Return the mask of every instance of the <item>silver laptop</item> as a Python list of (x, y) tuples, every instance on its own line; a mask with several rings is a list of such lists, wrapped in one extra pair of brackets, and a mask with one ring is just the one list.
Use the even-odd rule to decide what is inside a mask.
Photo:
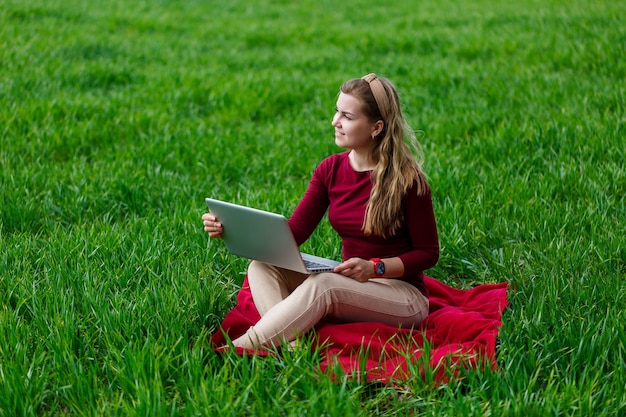
[(214, 199), (206, 198), (206, 202), (210, 210), (222, 224), (224, 229), (222, 237), (228, 250), (233, 254), (251, 259), (260, 261), (287, 269), (303, 273), (331, 272), (340, 263), (332, 260), (307, 254), (301, 253), (285, 217), (281, 215)]

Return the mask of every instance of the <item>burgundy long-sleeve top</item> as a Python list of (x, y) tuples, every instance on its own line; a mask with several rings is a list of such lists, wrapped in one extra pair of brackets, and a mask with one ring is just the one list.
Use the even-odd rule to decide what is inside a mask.
[(423, 293), (428, 295), (423, 277), (423, 271), (435, 265), (439, 257), (439, 244), (436, 223), (433, 210), (431, 193), (428, 187), (423, 195), (417, 196), (416, 183), (409, 189), (402, 202), (404, 213), (404, 223), (393, 236), (386, 238), (365, 234), (362, 228), (367, 204), (372, 188), (371, 171), (361, 172), (356, 171), (351, 167), (347, 152), (332, 155), (322, 161), (315, 170), (304, 196), (289, 219), (289, 225), (299, 246), (309, 238), (327, 211), (330, 224), (341, 238), (343, 260), (358, 257), (364, 259), (399, 257), (403, 263), (405, 272), (403, 277), (399, 278), (414, 285)]

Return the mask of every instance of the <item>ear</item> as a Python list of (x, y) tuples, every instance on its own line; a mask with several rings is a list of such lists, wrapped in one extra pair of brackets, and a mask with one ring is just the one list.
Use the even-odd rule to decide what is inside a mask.
[(378, 136), (383, 130), (384, 128), (384, 122), (381, 120), (379, 120), (373, 124), (372, 135), (374, 137)]

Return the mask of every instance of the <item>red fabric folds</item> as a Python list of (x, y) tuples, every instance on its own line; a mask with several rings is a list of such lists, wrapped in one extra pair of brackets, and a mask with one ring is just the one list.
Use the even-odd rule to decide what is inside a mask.
[[(485, 284), (466, 290), (453, 288), (430, 277), (425, 277), (430, 299), (430, 313), (417, 330), (387, 326), (377, 322), (347, 323), (321, 322), (315, 328), (316, 347), (322, 355), (321, 370), (335, 376), (338, 372), (352, 373), (368, 380), (386, 383), (404, 381), (419, 373), (423, 377), (438, 382), (444, 382), (457, 376), (462, 369), (496, 367), (496, 339), (501, 323), (501, 315), (507, 305), (507, 283)], [(216, 347), (226, 343), (225, 333), (231, 340), (241, 335), (260, 318), (252, 299), (246, 278), (237, 297), (237, 304), (225, 317), (219, 330), (212, 335), (212, 342)], [(267, 352), (244, 352), (239, 353), (267, 355)]]

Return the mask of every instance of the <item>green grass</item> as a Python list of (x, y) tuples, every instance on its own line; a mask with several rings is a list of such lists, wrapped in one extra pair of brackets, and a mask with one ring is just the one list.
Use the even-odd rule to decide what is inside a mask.
[[(626, 108), (626, 6), (620, 1), (399, 1), (394, 3), (310, 1), (114, 1), (0, 0), (0, 415), (444, 415), (617, 416), (626, 413), (625, 282)], [(277, 358), (244, 358), (213, 353), (206, 341), (234, 302), (247, 262), (229, 255), (219, 242), (208, 242), (199, 222), (207, 195), (289, 214), (304, 191), (313, 168), (324, 156), (336, 152), (330, 123), (340, 82), (372, 71), (388, 77), (398, 85), (410, 124), (421, 131), (440, 234), (442, 260), (427, 274), (463, 289), (476, 284), (507, 281), (514, 287), (498, 341), (498, 371), (470, 371), (460, 380), (439, 387), (416, 377), (400, 387), (370, 385), (346, 378), (333, 381), (313, 371), (319, 356), (302, 349)], [(338, 256), (337, 240), (324, 223), (306, 246), (323, 255)]]

